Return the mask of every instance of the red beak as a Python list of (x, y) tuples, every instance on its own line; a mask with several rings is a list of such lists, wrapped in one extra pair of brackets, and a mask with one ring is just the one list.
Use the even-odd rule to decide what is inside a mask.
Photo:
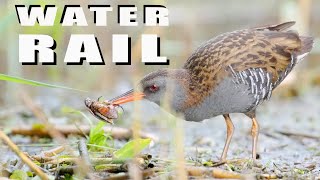
[(121, 105), (119, 104), (123, 104), (129, 102), (143, 99), (145, 96), (145, 94), (140, 92), (135, 92), (132, 90), (129, 91), (117, 97), (110, 100), (112, 102), (110, 103)]

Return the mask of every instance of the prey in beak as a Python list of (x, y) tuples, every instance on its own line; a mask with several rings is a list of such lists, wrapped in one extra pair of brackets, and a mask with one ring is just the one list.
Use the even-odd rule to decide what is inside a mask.
[(101, 102), (99, 101), (100, 97), (98, 100), (93, 100), (89, 98), (85, 98), (85, 104), (88, 109), (90, 113), (100, 120), (105, 121), (111, 124), (115, 124), (112, 121), (118, 118), (118, 113), (117, 108), (119, 107), (123, 108), (119, 105), (129, 102), (137, 100), (142, 100), (145, 95), (142, 93), (136, 93), (132, 90), (129, 91), (109, 101), (105, 101)]
[(91, 100), (90, 98), (86, 98), (85, 100), (85, 104), (88, 109), (90, 113), (100, 120), (105, 121), (111, 124), (115, 124), (113, 122), (113, 120), (118, 118), (118, 114), (117, 107), (121, 107), (121, 106), (114, 104), (109, 103), (108, 101), (100, 102), (98, 98), (98, 100)]

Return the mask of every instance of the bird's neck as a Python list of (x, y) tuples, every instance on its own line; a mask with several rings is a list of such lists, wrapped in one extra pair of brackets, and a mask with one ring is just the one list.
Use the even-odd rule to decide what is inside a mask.
[(211, 94), (214, 84), (214, 78), (213, 78), (209, 76), (211, 74), (204, 74), (204, 76), (202, 76), (196, 75), (189, 70), (185, 69), (167, 69), (168, 77), (174, 84), (175, 88), (173, 92), (172, 97), (174, 97), (172, 100), (172, 107), (176, 109), (178, 111), (182, 112), (191, 107), (193, 107), (201, 103), (205, 98)]
[(190, 76), (189, 72), (185, 69), (165, 69), (166, 73), (166, 75), (167, 91), (169, 96), (171, 108), (178, 112), (181, 112), (184, 105), (188, 98), (189, 86), (190, 80)]

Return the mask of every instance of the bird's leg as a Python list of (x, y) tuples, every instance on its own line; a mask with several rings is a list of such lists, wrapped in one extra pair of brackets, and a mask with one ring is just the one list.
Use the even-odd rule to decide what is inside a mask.
[(252, 125), (251, 132), (253, 140), (252, 149), (252, 156), (253, 160), (256, 160), (257, 152), (257, 144), (259, 132), (259, 126), (258, 122), (255, 117), (254, 115), (252, 118)]
[(234, 126), (229, 115), (230, 114), (226, 114), (222, 116), (226, 119), (225, 120), (227, 127), (227, 136), (225, 144), (221, 158), (221, 160), (222, 162), (226, 160), (228, 150), (231, 140), (234, 130)]
[(252, 157), (254, 161), (257, 159), (257, 146), (259, 131), (260, 128), (259, 127), (258, 120), (257, 122), (255, 110), (254, 110), (246, 113), (244, 114), (248, 116), (248, 117), (252, 119), (252, 123), (251, 134), (253, 139), (252, 142)]

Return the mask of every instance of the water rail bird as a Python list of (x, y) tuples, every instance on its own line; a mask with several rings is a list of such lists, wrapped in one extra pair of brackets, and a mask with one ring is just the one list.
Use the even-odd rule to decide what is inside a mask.
[[(169, 104), (174, 111), (184, 115), (185, 120), (190, 121), (200, 121), (214, 117), (219, 115), (223, 115), (227, 128), (227, 136), (223, 152), (221, 156), (221, 161), (225, 161), (230, 142), (234, 131), (234, 126), (229, 115), (231, 113), (242, 113), (252, 119), (252, 123), (251, 134), (253, 138), (252, 143), (252, 159), (256, 159), (258, 135), (259, 135), (259, 126), (256, 116), (256, 108), (263, 102), (270, 99), (272, 92), (286, 77), (299, 62), (311, 51), (313, 44), (313, 38), (306, 36), (300, 36), (296, 31), (286, 30), (296, 23), (294, 22), (284, 22), (286, 23), (262, 27), (239, 30), (220, 35), (202, 44), (187, 60), (182, 68), (178, 69), (162, 69), (151, 73), (147, 75), (139, 82), (135, 91), (133, 89), (109, 101), (115, 104), (121, 104), (136, 100), (146, 99), (160, 105), (165, 98), (166, 93), (170, 94)], [(174, 88), (169, 88), (170, 84)]]

